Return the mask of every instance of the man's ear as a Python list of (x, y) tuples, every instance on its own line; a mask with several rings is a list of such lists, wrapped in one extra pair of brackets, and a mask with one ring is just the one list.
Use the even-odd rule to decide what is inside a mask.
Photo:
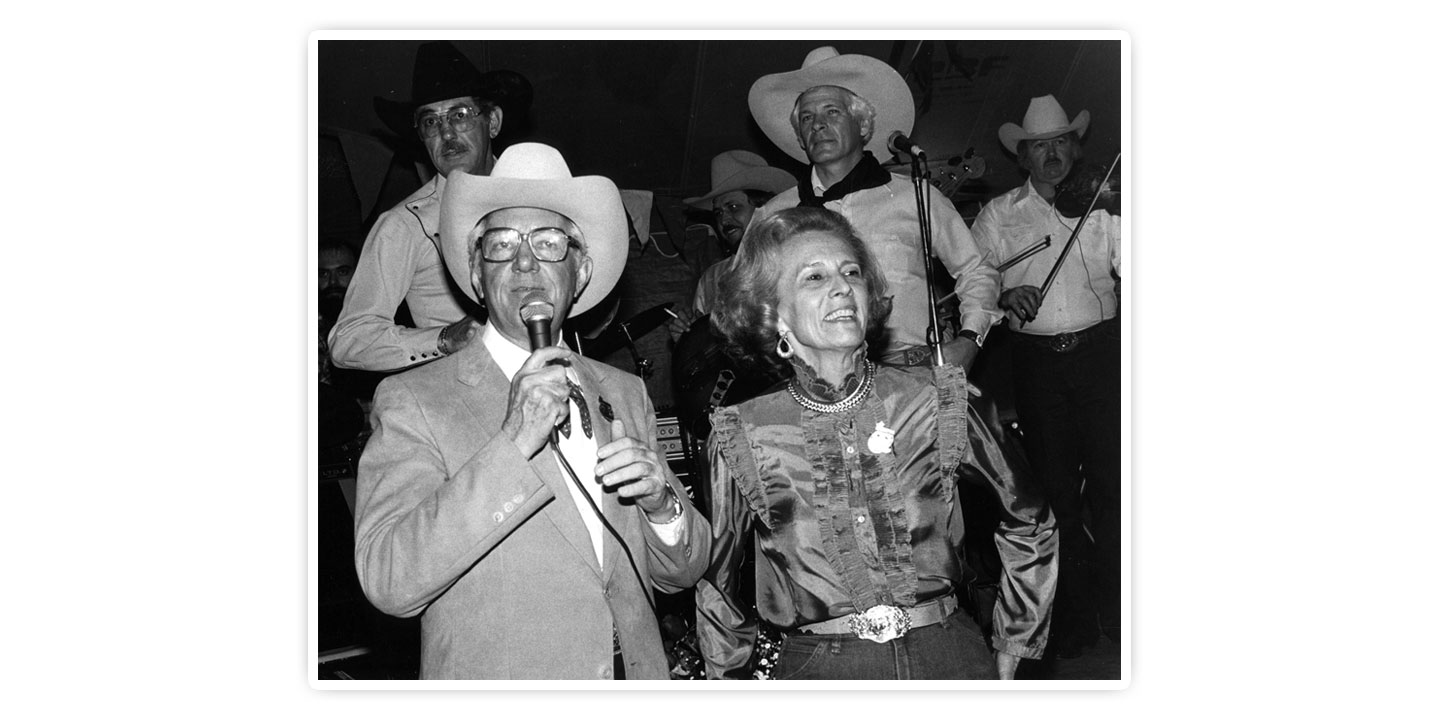
[(860, 134), (863, 142), (868, 144), (873, 137), (874, 126), (873, 119), (869, 118), (861, 118), (859, 124)]
[(472, 262), (471, 269), (471, 282), (479, 302), (483, 303), (485, 298), (484, 293), (482, 272), (478, 264)]
[(577, 268), (574, 295), (573, 300), (578, 299), (588, 285), (593, 273), (593, 260), (587, 255), (585, 255)]
[(491, 112), (488, 127), (489, 136), (492, 140), (497, 136), (500, 131), (503, 124), (503, 110), (500, 106), (496, 105)]

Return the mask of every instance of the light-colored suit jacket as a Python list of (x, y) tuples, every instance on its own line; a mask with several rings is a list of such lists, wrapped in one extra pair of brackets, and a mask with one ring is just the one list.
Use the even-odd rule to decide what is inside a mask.
[[(708, 566), (710, 529), (666, 465), (665, 475), (686, 507), (688, 529), (677, 546), (665, 546), (637, 506), (619, 503), (613, 492), (604, 493), (603, 513), (628, 544), (643, 581), (638, 579), (619, 543), (606, 531), (603, 569), (566, 482), (548, 448), (528, 461), (501, 431), (510, 383), (479, 341), (456, 354), (386, 379), (377, 389), (373, 411), (376, 428), (358, 465), (355, 559), (359, 580), (370, 602), (386, 613), (406, 617), (422, 613), (422, 679), (604, 679), (613, 675), (613, 628), (624, 654), (627, 679), (669, 679), (658, 624), (644, 595), (655, 589), (674, 593), (694, 585)], [(658, 450), (654, 410), (639, 378), (579, 357), (573, 366), (591, 413), (598, 447), (611, 441), (610, 425), (599, 412), (602, 398), (624, 424)]]

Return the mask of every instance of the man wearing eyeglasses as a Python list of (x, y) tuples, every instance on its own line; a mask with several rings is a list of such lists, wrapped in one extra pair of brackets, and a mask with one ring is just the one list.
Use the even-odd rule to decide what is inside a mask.
[[(398, 102), (376, 97), (375, 107), (382, 120), (402, 137), (416, 137), (423, 145), (437, 174), (403, 201), (380, 216), (367, 237), (339, 319), (329, 333), (329, 347), (336, 367), (386, 372), (400, 370), (456, 352), (478, 335), (479, 323), (472, 317), (481, 310), (446, 275), (438, 248), (439, 207), (447, 176), (457, 171), (478, 175), (488, 175), (495, 161), (491, 145), (503, 125), (505, 106), (523, 112), (533, 94), (526, 78), (504, 69), (481, 74), (450, 42), (441, 41), (422, 44), (417, 52), (412, 81), (412, 101)], [(397, 324), (396, 313), (402, 301), (406, 304), (414, 327)]]
[[(421, 679), (661, 680), (670, 677), (652, 597), (693, 587), (709, 564), (710, 526), (690, 501), (658, 451), (655, 412), (641, 379), (553, 343), (569, 316), (592, 308), (613, 289), (625, 266), (629, 236), (619, 190), (604, 176), (572, 176), (562, 156), (550, 146), (524, 142), (506, 149), (489, 176), (454, 175), (446, 188), (441, 216), (443, 264), (470, 297), (487, 302), (490, 318), (478, 341), (445, 359), (385, 379), (375, 392), (377, 426), (358, 465), (354, 562), (362, 586), (372, 605), (395, 616), (421, 616)], [(546, 318), (550, 334), (529, 327), (537, 315)]]

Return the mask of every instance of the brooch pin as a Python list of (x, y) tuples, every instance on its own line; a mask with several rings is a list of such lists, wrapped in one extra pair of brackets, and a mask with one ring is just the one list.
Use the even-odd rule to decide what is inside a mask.
[(885, 422), (881, 421), (876, 423), (875, 431), (869, 436), (867, 446), (871, 453), (876, 454), (886, 454), (891, 452), (895, 436), (895, 431), (885, 426)]

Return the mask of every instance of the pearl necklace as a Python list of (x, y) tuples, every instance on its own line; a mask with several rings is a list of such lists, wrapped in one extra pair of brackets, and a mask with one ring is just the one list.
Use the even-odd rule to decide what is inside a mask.
[(872, 386), (875, 369), (873, 362), (866, 358), (864, 376), (859, 387), (848, 396), (840, 401), (832, 403), (824, 403), (816, 401), (805, 396), (797, 389), (795, 380), (792, 378), (787, 388), (792, 398), (801, 406), (812, 411), (823, 413), (837, 413), (850, 411), (859, 405), (868, 395)]

